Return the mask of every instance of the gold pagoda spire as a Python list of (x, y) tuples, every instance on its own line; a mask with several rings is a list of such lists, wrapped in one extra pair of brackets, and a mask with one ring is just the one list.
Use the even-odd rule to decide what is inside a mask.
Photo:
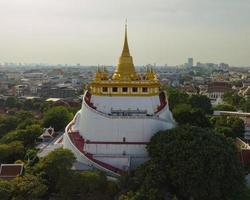
[(134, 67), (132, 55), (131, 57), (130, 55), (128, 43), (127, 34), (127, 22), (125, 25), (125, 36), (123, 48), (122, 53), (119, 59), (119, 62), (116, 68), (112, 78), (115, 80), (135, 80), (137, 77), (137, 75)]
[(123, 48), (121, 56), (126, 56), (124, 57), (129, 56), (130, 56), (129, 48), (128, 44), (127, 35), (127, 22), (125, 25), (125, 36)]

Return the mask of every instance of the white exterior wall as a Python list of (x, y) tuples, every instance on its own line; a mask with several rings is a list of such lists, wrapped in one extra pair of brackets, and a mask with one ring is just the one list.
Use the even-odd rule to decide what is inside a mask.
[[(76, 115), (74, 119), (74, 124), (72, 128), (76, 131), (79, 131), (80, 134), (85, 140), (101, 142), (123, 142), (123, 138), (126, 138), (125, 142), (149, 142), (151, 137), (157, 132), (161, 130), (171, 129), (176, 125), (167, 104), (157, 115), (151, 116), (119, 116), (110, 116), (106, 114), (98, 112), (98, 111), (88, 106), (84, 100), (83, 101), (82, 108)], [(121, 169), (133, 169), (144, 162), (149, 158), (144, 144), (85, 144), (84, 149), (87, 152), (93, 154), (94, 158), (101, 161)], [(93, 166), (107, 172), (113, 174), (110, 170), (104, 168), (90, 160), (73, 145), (66, 133), (63, 140), (65, 148), (72, 150), (77, 158), (77, 160), (90, 166)], [(133, 96), (124, 107), (120, 109), (126, 109), (126, 106), (131, 105), (140, 105), (140, 109), (142, 110), (146, 104), (151, 106), (158, 102), (159, 98), (158, 96), (156, 97), (146, 97), (140, 98), (139, 103), (135, 101)], [(118, 104), (119, 100), (125, 99), (120, 97), (114, 101)], [(105, 101), (106, 103), (110, 101), (108, 97)], [(114, 105), (110, 102), (109, 106)], [(98, 97), (98, 101), (102, 101)], [(144, 101), (148, 103), (143, 104)]]
[(222, 97), (224, 93), (222, 92), (210, 92), (212, 93), (208, 93), (207, 95), (209, 98), (212, 104), (217, 104), (217, 102), (221, 102), (218, 100), (222, 99)]
[(157, 109), (157, 108), (160, 104), (159, 96), (143, 96), (139, 97), (129, 96), (100, 96), (92, 95), (91, 98), (91, 102), (96, 106), (99, 111), (106, 113), (111, 113), (111, 108), (115, 110), (120, 110), (118, 109), (125, 110), (138, 110), (136, 109), (143, 110), (147, 110), (149, 114), (153, 114)]
[(113, 166), (115, 166), (120, 169), (124, 170), (128, 170), (130, 166), (130, 158), (128, 156), (124, 156), (108, 157), (98, 156), (94, 156), (94, 159), (96, 159), (103, 162), (108, 163)]
[[(86, 139), (92, 141), (101, 141), (118, 142), (122, 142), (124, 137), (126, 138), (126, 142), (148, 142), (153, 135), (160, 130), (170, 129), (174, 127), (174, 122), (169, 120), (169, 123), (165, 117), (165, 121), (161, 120), (153, 119), (148, 117), (140, 118), (136, 118), (128, 117), (130, 118), (118, 117), (108, 117), (101, 115), (96, 111), (89, 107), (83, 102), (82, 108), (79, 114), (80, 119), (79, 128), (80, 135), (81, 135)], [(167, 116), (169, 111), (167, 108), (166, 110), (160, 114), (163, 116)]]
[(124, 155), (139, 156), (147, 156), (146, 145), (139, 144), (141, 145), (135, 144), (86, 144), (84, 148), (84, 150), (93, 154), (106, 154), (111, 156), (112, 155), (121, 155), (126, 154)]

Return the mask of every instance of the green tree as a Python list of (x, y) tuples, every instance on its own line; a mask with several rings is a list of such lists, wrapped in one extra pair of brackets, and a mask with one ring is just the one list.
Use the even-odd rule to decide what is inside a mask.
[(245, 126), (244, 122), (241, 118), (237, 117), (232, 117), (234, 116), (230, 117), (229, 117), (227, 121), (227, 124), (230, 125), (231, 128), (235, 135), (235, 137), (243, 137), (245, 132)]
[(7, 98), (5, 104), (6, 106), (12, 108), (16, 106), (17, 101), (16, 97), (12, 96), (11, 96)]
[(207, 118), (202, 110), (196, 108), (192, 108), (191, 105), (187, 104), (177, 104), (173, 110), (173, 115), (175, 119), (180, 125), (187, 124), (194, 125), (202, 127), (209, 127), (210, 125), (208, 118)]
[(38, 149), (28, 149), (25, 154), (25, 157), (24, 158), (27, 162), (27, 166), (32, 166), (36, 163), (39, 161), (37, 160), (39, 160), (37, 155)]
[(21, 129), (13, 131), (10, 132), (5, 135), (0, 139), (0, 143), (9, 143), (15, 141), (21, 141), (26, 148), (30, 147), (34, 147), (36, 138), (40, 136), (42, 132), (40, 125), (32, 125), (30, 126), (29, 126), (25, 129)]
[(239, 96), (236, 92), (232, 91), (230, 92), (226, 92), (224, 93), (222, 98), (225, 103), (226, 101), (226, 103), (236, 107), (237, 108), (239, 107), (243, 100), (243, 97)]
[(8, 144), (0, 144), (0, 163), (11, 163), (15, 162), (15, 161), (23, 158), (24, 154), (24, 148), (22, 143), (17, 141), (14, 141)]
[(105, 174), (100, 172), (93, 172), (89, 171), (79, 172), (71, 171), (70, 175), (64, 178), (64, 180), (60, 182), (59, 188), (60, 188), (59, 194), (61, 199), (73, 199), (77, 197), (79, 199), (89, 200), (96, 199), (110, 200), (114, 199), (114, 198), (117, 193), (117, 188), (116, 184), (109, 181), (107, 179)]
[[(4, 107), (5, 103), (5, 100), (4, 99), (0, 99), (0, 108)], [(1, 92), (0, 91), (0, 93), (1, 93)]]
[(238, 117), (230, 116), (215, 116), (211, 117), (210, 121), (214, 128), (216, 132), (223, 134), (228, 137), (234, 138), (239, 137), (243, 137), (244, 135), (245, 129), (245, 125), (243, 120)]
[(172, 199), (215, 200), (246, 200), (248, 197), (244, 176), (244, 171), (239, 161), (237, 151), (233, 141), (222, 135), (214, 133), (212, 130), (187, 125), (168, 130), (159, 132), (151, 138), (151, 142), (146, 146), (151, 159), (136, 169), (131, 175), (127, 181), (125, 189), (125, 195), (120, 196), (120, 200), (144, 200), (155, 199), (164, 200), (168, 195), (168, 199)]
[(16, 128), (18, 125), (18, 119), (16, 117), (12, 116), (4, 116), (0, 117), (0, 137), (7, 133), (8, 132), (12, 130), (16, 129)]
[(250, 98), (245, 99), (247, 100), (241, 102), (241, 104), (240, 108), (245, 112), (250, 112)]
[(23, 104), (23, 109), (28, 110), (33, 110), (34, 108), (34, 101), (30, 99), (28, 99), (24, 101)]
[(47, 187), (40, 178), (37, 177), (32, 175), (25, 175), (27, 176), (23, 176), (17, 177), (11, 181), (13, 186), (12, 197), (12, 199), (23, 200), (38, 200), (45, 196), (47, 192)]
[(243, 85), (242, 80), (236, 80), (238, 81), (233, 81), (232, 84), (237, 87), (239, 88), (244, 86)]
[(197, 108), (202, 110), (205, 114), (212, 114), (213, 110), (212, 112), (212, 106), (210, 100), (207, 96), (203, 95), (193, 95), (189, 97), (189, 102), (193, 108)]
[(228, 139), (222, 135), (216, 134), (211, 131), (197, 127), (186, 126), (182, 126), (171, 130), (162, 131), (153, 136), (147, 148), (151, 159), (147, 164), (147, 166), (144, 181), (149, 176), (149, 182), (152, 186), (156, 185), (159, 188), (168, 188), (175, 192), (180, 199), (188, 199), (192, 197), (195, 200), (201, 199), (206, 200), (241, 199), (245, 199), (245, 187), (244, 172), (238, 158), (237, 150), (232, 140)]
[(236, 111), (236, 108), (233, 106), (229, 104), (220, 104), (213, 107), (213, 109), (217, 111)]
[(64, 180), (69, 176), (70, 170), (72, 166), (75, 161), (75, 158), (73, 154), (70, 150), (60, 148), (51, 152), (45, 157), (41, 158), (37, 164), (35, 165), (34, 170), (35, 174), (39, 175), (44, 179), (47, 181), (47, 185), (49, 186), (49, 190), (54, 192), (58, 191), (59, 187)]
[(52, 126), (56, 131), (64, 129), (69, 122), (72, 118), (73, 117), (72, 115), (65, 107), (61, 106), (56, 106), (58, 107), (53, 107), (48, 110), (45, 114), (43, 120), (43, 126), (46, 127)]
[(9, 200), (11, 196), (12, 190), (12, 186), (10, 182), (2, 179), (0, 179), (0, 194), (1, 200)]
[(169, 105), (170, 110), (171, 110), (178, 104), (188, 103), (188, 94), (187, 94), (184, 92), (177, 89), (176, 89), (169, 87), (167, 89), (167, 94)]
[(24, 121), (29, 119), (33, 119), (34, 118), (34, 114), (32, 112), (28, 111), (20, 111), (16, 113), (16, 116), (18, 120), (18, 123), (20, 123)]

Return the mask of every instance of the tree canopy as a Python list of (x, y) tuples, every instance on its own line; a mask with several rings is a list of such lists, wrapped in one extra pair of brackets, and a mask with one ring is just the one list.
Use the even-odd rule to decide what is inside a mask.
[(188, 94), (186, 94), (186, 93), (176, 89), (170, 87), (168, 88), (167, 89), (167, 94), (169, 105), (170, 110), (172, 110), (177, 104), (181, 104), (189, 102), (188, 101)]
[(17, 98), (13, 96), (9, 96), (11, 97), (8, 97), (5, 103), (5, 106), (12, 108), (16, 106), (17, 100)]
[(0, 143), (9, 143), (15, 141), (21, 141), (24, 146), (27, 147), (34, 147), (36, 138), (41, 135), (42, 131), (40, 125), (32, 125), (30, 126), (29, 126), (25, 129), (18, 129), (14, 131), (12, 131), (6, 134), (0, 139)]
[(69, 122), (72, 118), (73, 116), (65, 107), (61, 106), (56, 106), (58, 107), (53, 107), (46, 111), (46, 112), (43, 119), (43, 126), (46, 127), (52, 126), (56, 131), (64, 129)]
[(244, 98), (240, 96), (235, 92), (233, 91), (229, 91), (231, 92), (226, 92), (224, 93), (222, 98), (224, 102), (228, 104), (236, 107), (239, 108), (242, 103), (244, 100)]
[(127, 195), (123, 196), (124, 199), (162, 199), (169, 194), (174, 194), (180, 199), (211, 200), (235, 200), (233, 199), (242, 200), (246, 199), (246, 189), (244, 177), (244, 172), (237, 156), (237, 152), (233, 141), (220, 134), (217, 134), (210, 130), (186, 125), (170, 130), (160, 132), (153, 136), (147, 148), (151, 159), (136, 170), (129, 185), (130, 191)]
[(230, 137), (234, 139), (237, 137), (243, 137), (245, 132), (245, 126), (244, 122), (241, 118), (233, 116), (214, 116), (212, 117), (211, 117), (210, 121), (216, 132), (223, 134), (227, 137)]
[(207, 96), (203, 95), (200, 95), (196, 94), (198, 95), (193, 95), (189, 97), (189, 102), (193, 108), (197, 108), (201, 110), (206, 114), (211, 114), (213, 113), (212, 106), (210, 100)]
[(173, 110), (173, 114), (174, 118), (179, 124), (180, 125), (187, 124), (194, 125), (202, 127), (209, 127), (210, 125), (208, 118), (207, 118), (202, 110), (197, 108), (192, 108), (191, 105), (187, 104), (178, 104)]
[(38, 163), (34, 166), (35, 173), (39, 175), (46, 180), (49, 186), (49, 190), (53, 191), (57, 191), (55, 190), (58, 189), (58, 185), (59, 185), (61, 180), (68, 175), (70, 169), (75, 161), (75, 158), (73, 154), (70, 150), (60, 148), (51, 152), (45, 157), (41, 158)]
[(12, 163), (19, 159), (23, 158), (24, 154), (25, 154), (25, 150), (23, 145), (22, 142), (18, 141), (13, 141), (13, 142), (6, 144), (0, 144), (0, 163)]
[(213, 107), (213, 109), (217, 111), (236, 111), (236, 107), (229, 104), (219, 104)]
[(43, 179), (47, 186), (50, 196), (58, 196), (59, 199), (82, 199), (87, 200), (98, 199), (109, 200), (113, 199), (116, 194), (118, 190), (117, 185), (107, 180), (106, 174), (99, 172), (94, 172), (88, 171), (80, 172), (71, 170), (72, 166), (75, 161), (75, 157), (70, 150), (59, 148), (50, 153), (45, 157), (41, 158), (38, 163), (34, 166), (33, 170), (33, 174)]
[(12, 180), (12, 192), (11, 190), (12, 199), (25, 200), (30, 199), (34, 200), (38, 200), (45, 196), (47, 192), (48, 188), (47, 187), (40, 178), (32, 175), (28, 175), (24, 176), (16, 177), (16, 178)]

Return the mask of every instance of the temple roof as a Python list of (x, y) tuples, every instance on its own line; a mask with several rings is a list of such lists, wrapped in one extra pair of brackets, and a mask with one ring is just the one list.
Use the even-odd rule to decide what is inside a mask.
[(17, 176), (22, 174), (23, 170), (23, 164), (1, 164), (0, 167), (0, 178), (4, 179), (8, 179), (15, 178)]

